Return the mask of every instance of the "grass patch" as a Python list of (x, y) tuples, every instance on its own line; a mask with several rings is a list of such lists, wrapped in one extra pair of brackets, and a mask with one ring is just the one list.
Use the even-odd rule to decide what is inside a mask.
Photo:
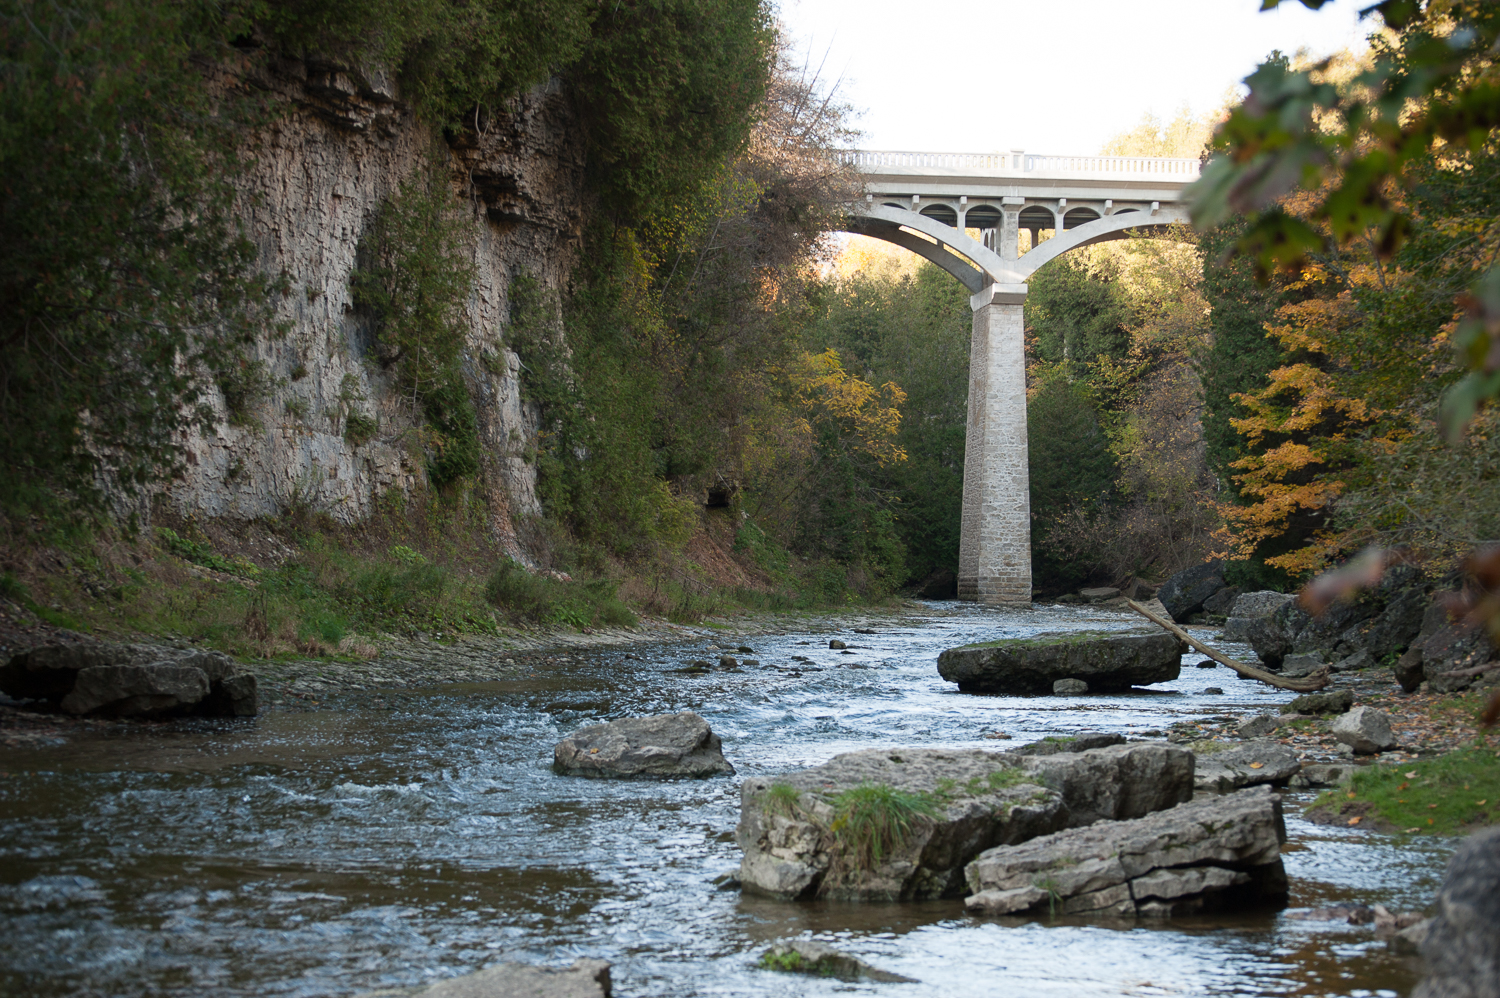
[(780, 783), (773, 783), (767, 790), (763, 798), (763, 808), (767, 814), (780, 814), (789, 818), (794, 817), (800, 810), (800, 800), (801, 792), (791, 785)]
[(1356, 770), (1350, 783), (1320, 795), (1308, 810), (1334, 814), (1351, 804), (1365, 803), (1376, 824), (1400, 831), (1455, 835), (1500, 821), (1500, 760), (1494, 750), (1479, 744), (1429, 760), (1399, 765), (1373, 765)]
[(939, 818), (939, 806), (928, 794), (904, 791), (883, 784), (862, 784), (837, 794), (833, 800), (835, 817), (830, 829), (843, 854), (851, 859), (858, 870), (873, 870), (881, 864), (886, 856), (906, 846), (917, 822)]

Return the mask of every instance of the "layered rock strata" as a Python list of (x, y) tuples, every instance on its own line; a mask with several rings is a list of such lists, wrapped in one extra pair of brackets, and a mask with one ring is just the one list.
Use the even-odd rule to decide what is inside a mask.
[(47, 700), (66, 713), (81, 716), (128, 717), (209, 716), (254, 716), (259, 708), (256, 677), (243, 672), (232, 658), (219, 652), (148, 645), (73, 640), (38, 647), (12, 657), (0, 671), (0, 692), (19, 700)]
[[(1133, 818), (1191, 797), (1192, 753), (1168, 745), (1139, 743), (1078, 752), (1041, 755), (924, 749), (874, 750), (839, 755), (824, 765), (779, 777), (747, 779), (741, 787), (742, 807), (736, 838), (744, 854), (739, 876), (745, 891), (784, 899), (819, 897), (879, 901), (956, 896), (963, 890), (963, 866), (986, 849), (1106, 818)], [(885, 846), (873, 868), (861, 864), (847, 818), (852, 791), (872, 787), (887, 788), (927, 807), (927, 813), (908, 813), (906, 836)]]
[(970, 893), (965, 904), (972, 911), (989, 914), (1050, 913), (1107, 916), (1170, 916), (1225, 904), (1283, 904), (1288, 887), (1279, 849), (1286, 838), (1279, 797), (1261, 787), (1221, 797), (1206, 797), (1132, 821), (1109, 821), (1047, 835), (1019, 845), (1006, 845), (988, 850), (965, 868)]

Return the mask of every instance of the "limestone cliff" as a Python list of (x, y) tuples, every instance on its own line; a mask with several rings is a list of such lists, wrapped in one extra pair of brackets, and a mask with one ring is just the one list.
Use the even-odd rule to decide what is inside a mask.
[[(416, 426), (411, 404), (395, 396), (391, 381), (375, 358), (373, 322), (354, 305), (350, 284), (357, 248), (383, 201), (436, 152), (450, 166), (455, 202), (466, 204), (476, 220), (472, 252), (479, 276), (466, 310), (465, 378), (476, 404), (484, 453), (481, 475), (495, 533), (518, 556), (517, 524), (538, 511), (533, 467), (522, 458), (536, 431), (536, 414), (520, 399), (519, 358), (503, 346), (510, 281), (523, 270), (548, 288), (559, 288), (577, 251), (582, 219), (584, 155), (568, 98), (554, 82), (476, 118), (467, 132), (443, 138), (414, 118), (387, 74), (308, 60), (262, 61), (242, 82), (271, 95), (279, 114), (247, 143), (255, 161), (239, 182), (240, 212), (265, 273), (285, 277), (290, 290), (271, 305), (289, 331), (264, 336), (246, 351), (265, 365), (270, 390), (257, 401), (251, 425), (231, 426), (223, 398), (216, 432), (188, 440), (188, 474), (169, 489), (169, 499), (182, 513), (248, 519), (278, 514), (294, 502), (307, 502), (344, 522), (359, 520), (387, 490), (409, 491), (423, 483), (423, 456), (410, 431)], [(345, 438), (345, 419), (351, 409), (379, 421), (375, 435), (358, 446)]]

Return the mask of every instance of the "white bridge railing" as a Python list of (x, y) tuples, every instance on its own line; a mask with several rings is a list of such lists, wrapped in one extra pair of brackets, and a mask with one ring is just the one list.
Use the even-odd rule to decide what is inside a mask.
[(968, 169), (1003, 175), (1026, 173), (1067, 173), (1127, 177), (1156, 177), (1186, 181), (1196, 179), (1200, 171), (1200, 160), (1193, 158), (1178, 158), (1123, 156), (1067, 156), (1034, 154), (1018, 150), (992, 153), (953, 153), (906, 151), (843, 150), (836, 154), (840, 163), (854, 166), (865, 172), (879, 172), (880, 168), (896, 167), (910, 169)]

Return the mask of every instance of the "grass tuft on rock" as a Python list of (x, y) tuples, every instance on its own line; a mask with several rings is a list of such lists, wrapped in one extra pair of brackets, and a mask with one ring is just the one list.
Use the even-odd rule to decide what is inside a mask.
[(766, 813), (771, 814), (781, 814), (787, 817), (793, 817), (800, 809), (800, 791), (788, 784), (780, 783), (773, 783), (767, 790), (763, 798), (763, 806)]
[(1366, 823), (1394, 831), (1446, 835), (1463, 834), (1500, 821), (1500, 759), (1494, 749), (1478, 744), (1432, 759), (1411, 763), (1368, 766), (1355, 771), (1350, 783), (1324, 793), (1307, 809), (1310, 816), (1317, 811), (1327, 816), (1350, 814)]
[(872, 870), (878, 867), (888, 855), (902, 848), (909, 842), (914, 825), (923, 820), (936, 820), (940, 814), (937, 803), (927, 794), (900, 790), (884, 784), (861, 784), (838, 794), (833, 801), (835, 817), (830, 829), (843, 854), (859, 869)]

